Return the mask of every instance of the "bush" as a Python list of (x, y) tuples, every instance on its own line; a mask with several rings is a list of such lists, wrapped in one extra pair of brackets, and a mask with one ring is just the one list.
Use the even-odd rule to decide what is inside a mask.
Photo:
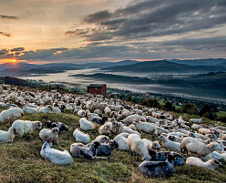
[(185, 103), (181, 108), (181, 113), (196, 114), (197, 114), (197, 106), (195, 104), (191, 103)]
[(156, 99), (146, 99), (148, 100), (143, 100), (141, 104), (146, 106), (149, 107), (159, 107), (160, 105), (157, 101)]
[(218, 121), (225, 122), (226, 124), (226, 116), (217, 116), (216, 119)]

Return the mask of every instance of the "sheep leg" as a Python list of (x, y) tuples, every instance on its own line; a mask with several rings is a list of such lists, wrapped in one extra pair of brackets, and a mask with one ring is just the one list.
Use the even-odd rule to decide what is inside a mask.
[(59, 144), (59, 140), (57, 139), (56, 143), (57, 143), (59, 150), (63, 150), (62, 149)]

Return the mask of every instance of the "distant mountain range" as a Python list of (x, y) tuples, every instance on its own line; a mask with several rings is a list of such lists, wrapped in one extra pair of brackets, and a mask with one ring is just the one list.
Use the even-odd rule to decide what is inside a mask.
[(134, 64), (139, 62), (138, 61), (128, 60), (122, 60), (124, 61), (114, 62), (92, 63), (83, 64), (63, 63), (53, 63), (40, 65), (25, 63), (26, 62), (11, 63), (7, 63), (0, 65), (0, 71), (1, 71), (0, 75), (3, 76), (7, 75), (14, 76), (18, 76), (30, 74), (39, 74), (56, 73), (60, 73), (69, 70), (87, 69), (90, 68), (104, 68), (114, 66), (122, 66)]
[[(160, 60), (162, 61), (150, 61), (140, 62), (132, 65), (126, 66), (117, 66), (105, 68), (100, 69), (114, 72), (141, 72), (146, 73), (150, 72), (167, 73), (197, 73), (210, 72), (215, 71), (213, 72), (220, 71), (226, 71), (226, 69), (225, 65), (221, 65), (218, 61), (216, 65), (208, 65), (210, 64), (204, 65), (193, 65), (183, 64), (173, 63), (177, 61)], [(201, 60), (200, 63), (202, 63), (205, 61)], [(182, 63), (185, 63), (185, 61), (182, 61)], [(196, 61), (199, 62), (199, 60)]]
[(62, 63), (54, 63), (39, 65), (22, 62), (14, 63), (7, 63), (0, 65), (0, 75), (3, 76), (8, 75), (13, 76), (17, 76), (33, 74), (61, 73), (69, 70), (87, 69), (94, 68), (99, 68), (104, 71), (105, 70), (116, 72), (144, 72), (149, 73), (147, 72), (178, 73), (200, 73), (209, 72), (226, 71), (226, 59), (221, 58), (217, 59), (213, 59), (209, 58), (209, 59), (184, 60), (173, 59), (171, 60), (149, 61), (141, 62), (134, 60), (125, 60), (117, 62), (113, 62), (91, 63), (84, 64)]
[(205, 59), (201, 59), (187, 60), (181, 60), (177, 59), (165, 60), (173, 63), (182, 64), (193, 66), (215, 66), (213, 65), (217, 66), (215, 65), (221, 66), (224, 62), (224, 64), (226, 63), (226, 59), (222, 58), (212, 59), (214, 58), (209, 58)]

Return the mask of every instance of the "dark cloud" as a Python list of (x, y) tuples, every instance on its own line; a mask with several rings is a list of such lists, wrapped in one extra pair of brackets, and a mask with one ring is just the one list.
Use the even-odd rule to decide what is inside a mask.
[(217, 37), (213, 37), (197, 38), (192, 38), (178, 39), (170, 41), (166, 41), (161, 43), (162, 46), (171, 47), (175, 49), (182, 48), (184, 48), (190, 50), (209, 50), (222, 51), (226, 51), (226, 36), (221, 36)]
[(64, 33), (67, 35), (86, 35), (93, 32), (95, 29), (87, 28), (85, 29), (77, 29), (74, 31), (68, 31)]
[(7, 37), (11, 37), (12, 35), (10, 33), (0, 32), (0, 35)]
[(6, 49), (0, 49), (0, 56), (7, 55), (8, 54), (8, 50)]
[(59, 61), (67, 59), (86, 59), (91, 58), (110, 57), (114, 57), (115, 55), (120, 56), (126, 55), (131, 53), (133, 49), (127, 46), (106, 46), (88, 45), (90, 46), (75, 48), (71, 49), (63, 48), (49, 49), (37, 50), (33, 52), (24, 52), (24, 55), (20, 56), (19, 59), (26, 60), (59, 60)]
[(19, 18), (16, 16), (2, 15), (0, 15), (0, 18), (5, 19), (14, 19), (14, 20)]
[(82, 36), (87, 37), (87, 41), (100, 41), (120, 38), (125, 40), (157, 36), (161, 36), (177, 34), (182, 34), (194, 31), (199, 31), (217, 27), (226, 23), (226, 17), (225, 10), (226, 12), (225, 0), (189, 0), (191, 1), (183, 0), (176, 1), (170, 0), (144, 0), (140, 1), (135, 1), (124, 8), (118, 9), (113, 12), (106, 11), (107, 10), (88, 15), (84, 18), (84, 22), (95, 24), (97, 28), (90, 35), (90, 31), (87, 36), (84, 31), (80, 30)]
[(103, 11), (100, 11), (96, 13), (92, 14), (89, 15), (84, 18), (84, 21), (88, 23), (94, 23), (101, 22), (110, 18), (111, 18), (112, 14), (108, 11), (107, 10)]
[(23, 47), (19, 47), (11, 49), (11, 52), (21, 52), (25, 50), (25, 48)]

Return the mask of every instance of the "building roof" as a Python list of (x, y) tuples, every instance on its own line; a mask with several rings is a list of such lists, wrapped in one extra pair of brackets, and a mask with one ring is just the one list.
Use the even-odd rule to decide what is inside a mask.
[(106, 86), (105, 84), (91, 84), (87, 87), (93, 87), (97, 88), (101, 87), (105, 85)]

